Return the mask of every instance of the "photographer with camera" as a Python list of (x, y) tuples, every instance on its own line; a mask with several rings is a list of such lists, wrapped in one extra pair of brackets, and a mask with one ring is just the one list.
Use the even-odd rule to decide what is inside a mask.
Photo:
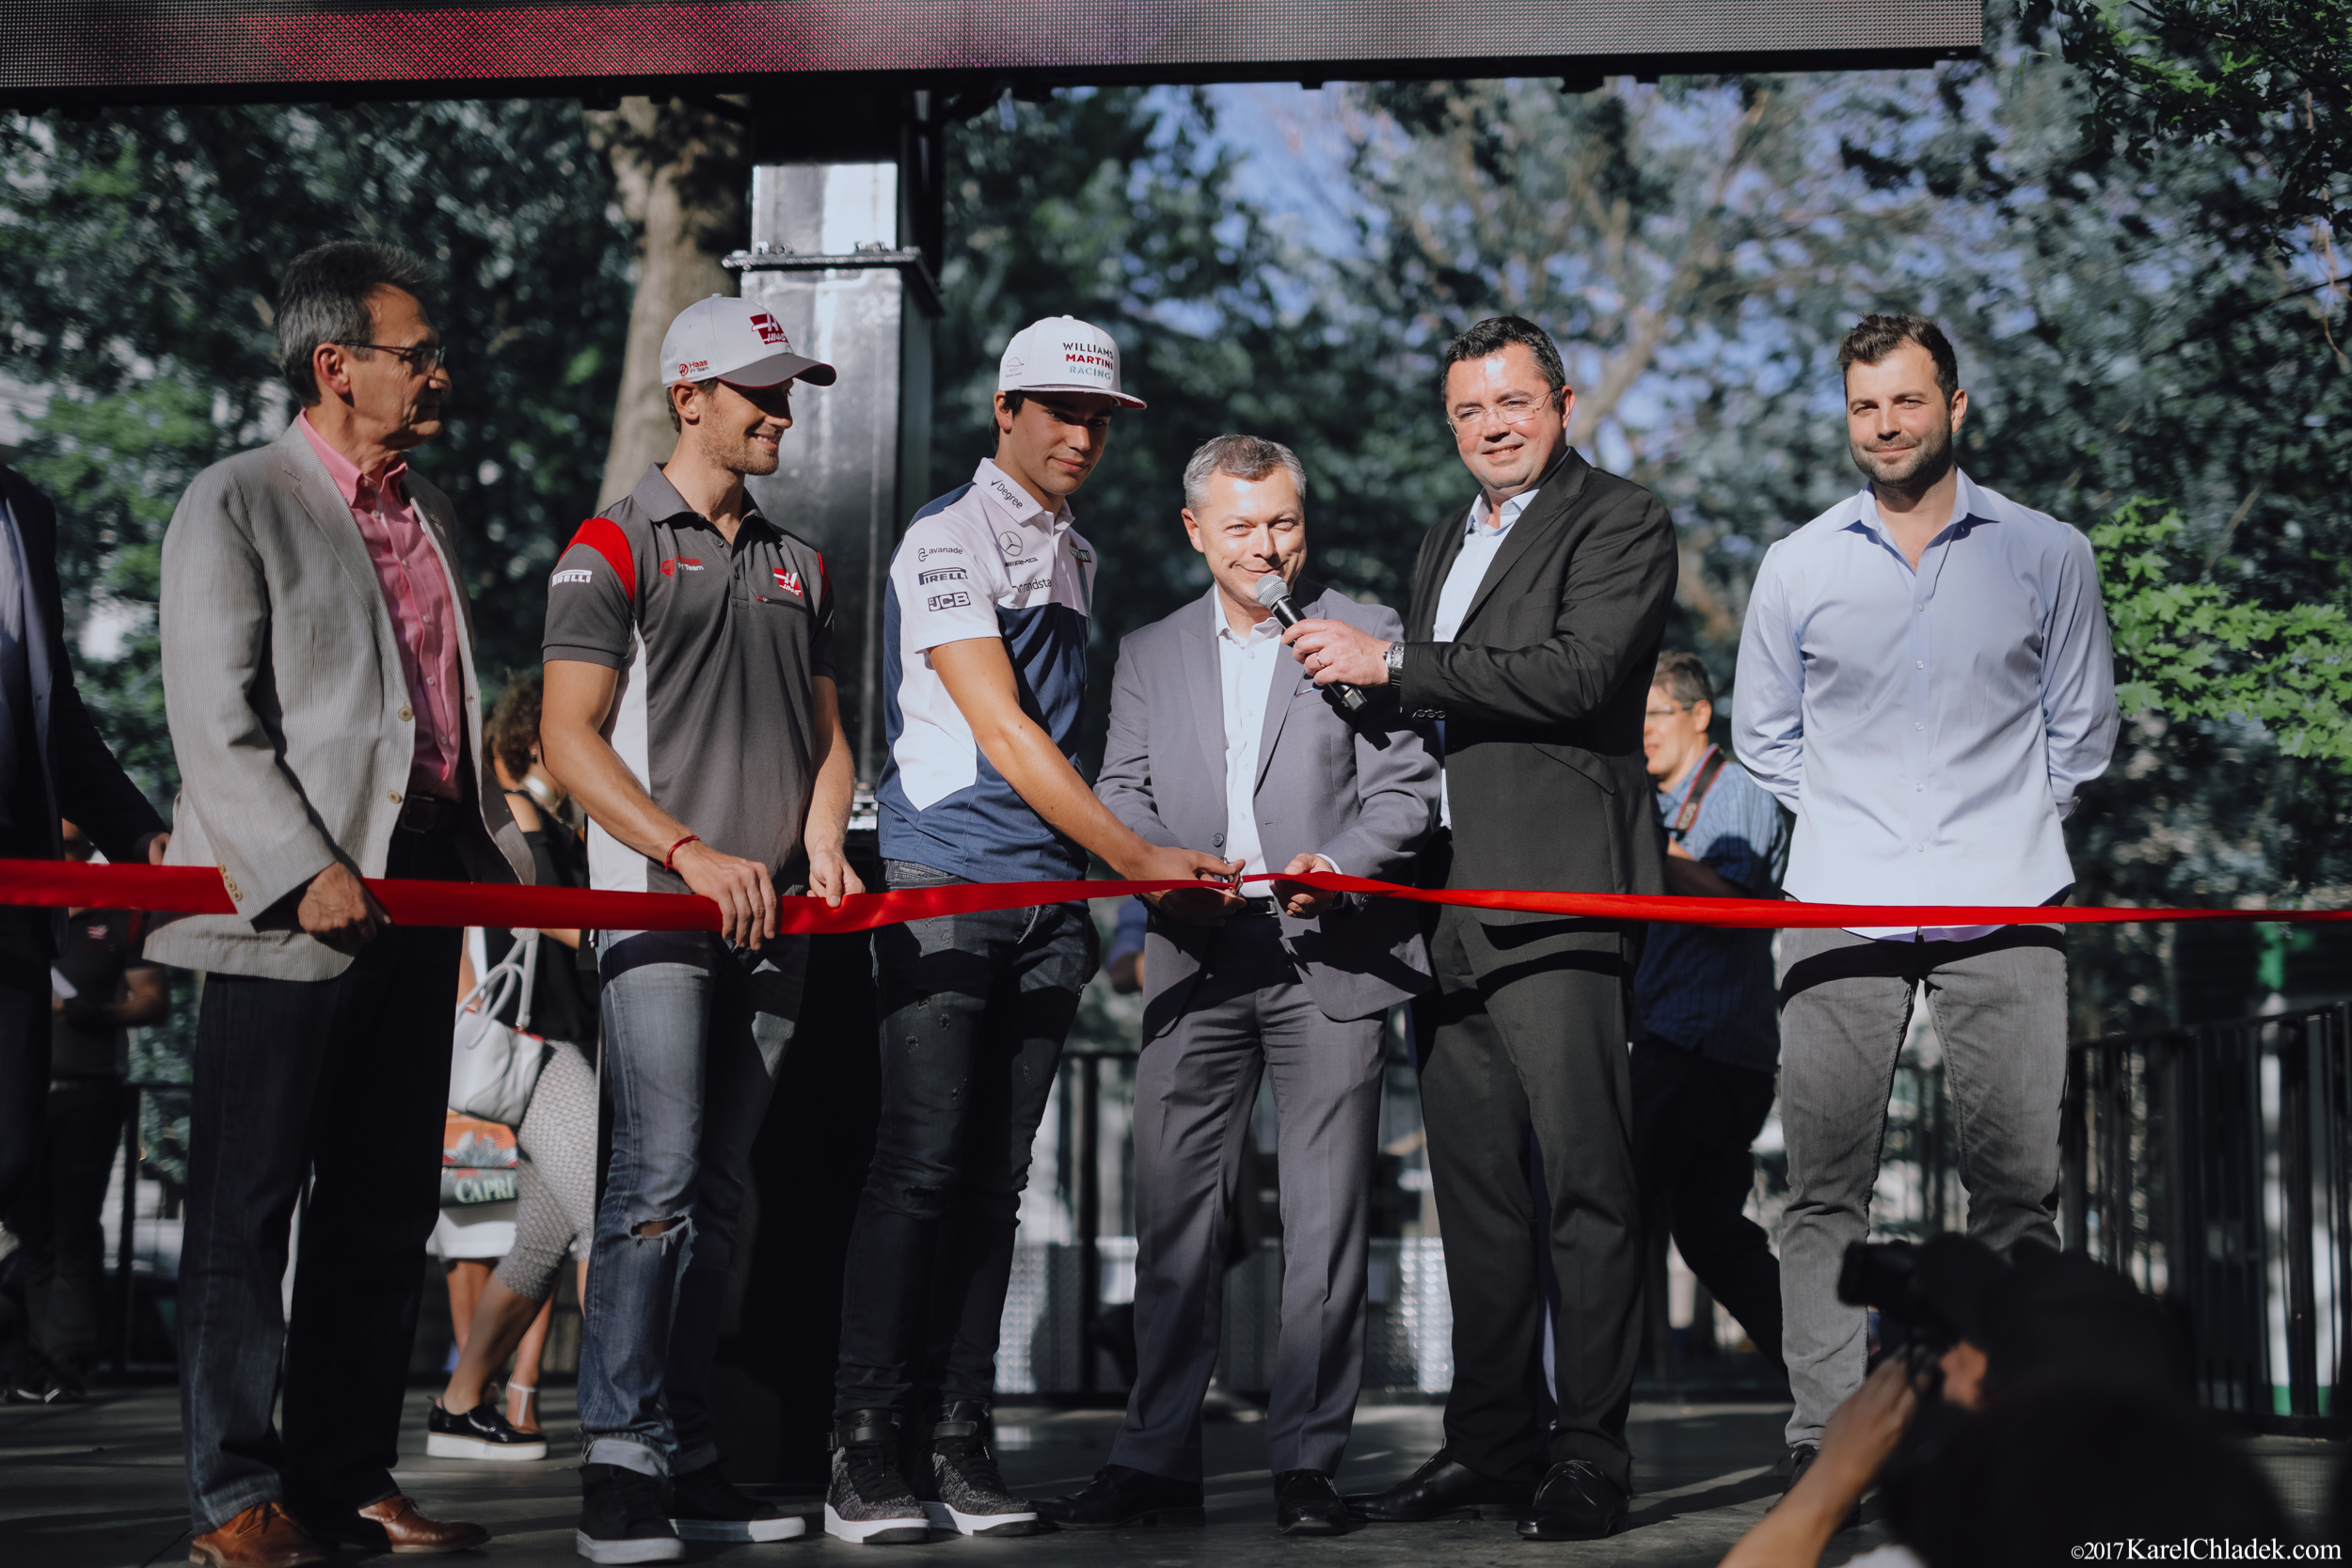
[(1876, 1485), (1898, 1542), (1851, 1560), (1849, 1568), (1930, 1568), (2070, 1561), (2071, 1547), (2090, 1540), (2278, 1539), (2286, 1535), (2278, 1508), (2251, 1463), (2220, 1436), (2191, 1402), (2190, 1366), (2182, 1336), (2163, 1306), (2088, 1257), (2022, 1246), (2007, 1260), (1977, 1241), (1946, 1234), (1920, 1245), (1852, 1243), (1837, 1281), (1842, 1302), (1877, 1311), (1883, 1343), (1878, 1366), (1827, 1420), (1819, 1455), (1776, 1506), (1735, 1545), (1721, 1568), (1813, 1568), (1835, 1533), (1858, 1521), (1860, 1499)]

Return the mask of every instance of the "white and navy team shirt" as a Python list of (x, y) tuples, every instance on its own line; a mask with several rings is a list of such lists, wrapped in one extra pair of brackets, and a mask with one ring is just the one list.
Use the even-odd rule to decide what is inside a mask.
[(982, 460), (970, 483), (923, 507), (910, 524), (893, 558), (884, 601), (884, 699), (888, 753), (878, 791), (881, 854), (977, 881), (1073, 879), (1084, 875), (1086, 852), (1046, 824), (982, 754), (970, 726), (932, 668), (930, 651), (950, 641), (1001, 638), (1013, 666), (1022, 707), (1073, 763), (1083, 704), (1095, 552), (1074, 530), (1070, 508), (1044, 509), (992, 461)]
[[(629, 494), (581, 526), (550, 574), (543, 657), (596, 663), (622, 673), (604, 735), (651, 800), (719, 851), (765, 863), (780, 888), (805, 879), (803, 832), (818, 763), (813, 680), (834, 677), (834, 603), (820, 553), (747, 506), (732, 543), (679, 496), (657, 464)], [(689, 891), (676, 873), (617, 840), (592, 820), (588, 837), (591, 885), (596, 889), (678, 893)]]

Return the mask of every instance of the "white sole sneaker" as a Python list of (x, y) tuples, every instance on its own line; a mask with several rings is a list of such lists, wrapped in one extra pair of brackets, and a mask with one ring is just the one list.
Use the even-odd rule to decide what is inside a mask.
[(426, 1452), (430, 1457), (492, 1462), (525, 1462), (542, 1460), (547, 1456), (548, 1445), (543, 1441), (520, 1444), (498, 1444), (451, 1433), (430, 1433)]
[(1034, 1512), (982, 1515), (966, 1514), (941, 1501), (926, 1501), (923, 1505), (932, 1528), (945, 1531), (951, 1530), (963, 1536), (1021, 1535), (1034, 1533), (1039, 1515)]
[(631, 1564), (677, 1560), (685, 1556), (684, 1542), (674, 1537), (660, 1537), (608, 1541), (594, 1540), (585, 1531), (575, 1530), (576, 1554), (589, 1561), (605, 1564)]
[(685, 1540), (742, 1543), (747, 1542), (763, 1543), (793, 1539), (805, 1535), (807, 1527), (805, 1519), (797, 1515), (785, 1515), (775, 1518), (746, 1521), (707, 1520), (674, 1518), (670, 1521), (679, 1537)]
[(917, 1544), (927, 1541), (930, 1532), (928, 1514), (920, 1519), (910, 1516), (854, 1522), (843, 1520), (829, 1502), (825, 1510), (825, 1534), (850, 1544)]

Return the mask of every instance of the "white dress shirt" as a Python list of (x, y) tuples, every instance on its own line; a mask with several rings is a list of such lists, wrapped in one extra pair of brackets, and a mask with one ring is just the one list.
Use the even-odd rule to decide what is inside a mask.
[[(1731, 735), (1740, 762), (1796, 815), (1787, 892), (1814, 902), (2034, 905), (2052, 899), (2074, 880), (2060, 827), (2082, 786), (2104, 771), (2120, 729), (2107, 628), (2090, 544), (2079, 531), (1974, 483), (1960, 474), (1951, 522), (1928, 544), (1915, 569), (1896, 546), (1867, 488), (1769, 548), (1753, 589), (1738, 658)], [(1974, 931), (1870, 927), (1856, 934), (1953, 940)]]
[[(1540, 491), (1540, 483), (1505, 500), (1498, 514), (1490, 511), (1484, 491), (1475, 499), (1466, 520), (1463, 546), (1441, 588), (1433, 626), (1433, 639), (1442, 643), (1454, 641), (1483, 580), (1507, 533)], [(1441, 768), (1440, 822), (1450, 827), (1450, 789)]]
[[(1233, 631), (1221, 598), (1213, 594), (1210, 605), (1219, 659), (1225, 739), (1226, 838), (1221, 853), (1228, 862), (1243, 861), (1247, 876), (1276, 870), (1265, 863), (1254, 803), (1265, 712), (1279, 660), (1295, 662), (1280, 640), (1283, 627), (1270, 613), (1254, 624), (1246, 635)], [(1266, 896), (1268, 890), (1263, 885), (1243, 889), (1247, 896)], [(1335, 875), (1340, 869), (1325, 856), (1315, 857)]]

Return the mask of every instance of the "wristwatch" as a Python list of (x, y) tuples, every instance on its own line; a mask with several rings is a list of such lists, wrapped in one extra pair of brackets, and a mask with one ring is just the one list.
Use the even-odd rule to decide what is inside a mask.
[(1395, 685), (1401, 682), (1405, 647), (1402, 641), (1391, 641), (1388, 646), (1384, 657), (1389, 683)]

